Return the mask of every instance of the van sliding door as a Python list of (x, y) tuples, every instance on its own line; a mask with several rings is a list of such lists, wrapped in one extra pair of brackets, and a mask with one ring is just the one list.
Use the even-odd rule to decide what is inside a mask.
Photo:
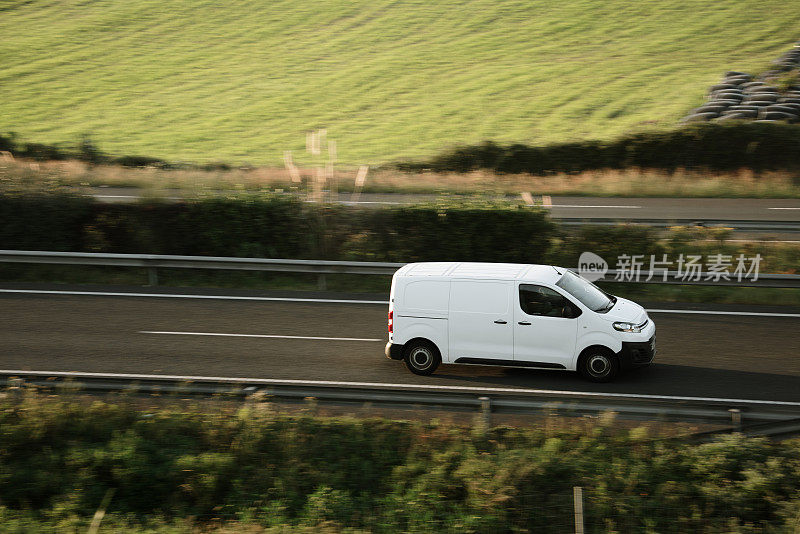
[(460, 363), (486, 363), (481, 360), (513, 360), (513, 310), (512, 303), (514, 282), (471, 280), (452, 280), (450, 291), (450, 308), (448, 324), (451, 362)]

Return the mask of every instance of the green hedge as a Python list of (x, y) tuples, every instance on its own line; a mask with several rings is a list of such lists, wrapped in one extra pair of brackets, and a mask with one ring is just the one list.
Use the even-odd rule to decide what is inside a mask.
[[(560, 173), (575, 173), (594, 169), (639, 167), (672, 171), (679, 168), (725, 171), (746, 168), (757, 170), (800, 170), (800, 125), (781, 123), (763, 123), (748, 121), (729, 121), (725, 123), (700, 123), (669, 130), (636, 133), (606, 142), (590, 140), (535, 146), (521, 144), (501, 145), (489, 141), (476, 145), (460, 146), (425, 161), (397, 162), (398, 169), (409, 171), (466, 172), (482, 169), (503, 173), (527, 173), (537, 175)], [(49, 145), (19, 141), (13, 134), (0, 135), (0, 150), (8, 151), (19, 157), (41, 160), (77, 159), (94, 163), (103, 163), (134, 167), (153, 166), (163, 168), (199, 168), (211, 170), (228, 170), (230, 166), (224, 163), (197, 165), (170, 162), (151, 157), (134, 155), (115, 157), (103, 153), (86, 134), (72, 147)]]
[(281, 258), (350, 259), (393, 261), (421, 261), (452, 260), (534, 262), (543, 261), (555, 229), (542, 211), (513, 205), (477, 204), (427, 205), (373, 209), (307, 204), (288, 196), (255, 196), (236, 198), (212, 198), (189, 202), (167, 203), (103, 204), (88, 198), (64, 194), (0, 194), (0, 248), (5, 249)]
[(800, 168), (800, 125), (777, 123), (731, 122), (722, 124), (696, 124), (673, 130), (632, 134), (610, 142), (586, 141), (556, 144), (538, 147), (519, 144), (504, 146), (489, 142), (477, 145), (458, 147), (424, 162), (404, 162), (397, 165), (401, 170), (418, 171), (427, 169), (439, 172), (466, 172), (482, 169), (503, 173), (527, 173), (535, 175), (545, 175), (555, 173), (575, 173), (592, 169), (638, 167), (672, 171), (678, 168), (719, 170), (723, 171), (747, 168), (758, 170), (796, 170)]
[(453, 426), (389, 421), (277, 416), (260, 403), (235, 412), (156, 409), (141, 413), (127, 406), (33, 398), (0, 401), (0, 515), (9, 518), (21, 512), (51, 521), (72, 517), (90, 518), (108, 489), (116, 490), (108, 510), (115, 517), (130, 521), (155, 517), (235, 520), (261, 525), (352, 527), (374, 532), (569, 532), (572, 525), (572, 486), (584, 487), (587, 532), (651, 532), (668, 533), (793, 532), (800, 517), (800, 450), (797, 442), (783, 444), (732, 436), (704, 445), (648, 438), (646, 428), (619, 433), (606, 426), (580, 424), (576, 430), (560, 430), (495, 428), (484, 433)]

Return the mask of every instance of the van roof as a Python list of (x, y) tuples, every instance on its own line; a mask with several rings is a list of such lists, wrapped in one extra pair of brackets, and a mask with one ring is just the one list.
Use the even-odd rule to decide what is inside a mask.
[(555, 284), (567, 269), (548, 265), (500, 263), (452, 262), (421, 262), (408, 264), (397, 271), (396, 276), (409, 277), (442, 277), (449, 278), (492, 279), (515, 280)]

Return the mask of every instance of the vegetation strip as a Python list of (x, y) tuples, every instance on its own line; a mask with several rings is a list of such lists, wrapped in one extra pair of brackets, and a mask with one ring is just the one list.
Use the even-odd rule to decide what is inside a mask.
[(613, 426), (610, 416), (530, 428), (463, 426), (378, 419), (333, 418), (280, 415), (270, 403), (254, 401), (237, 410), (173, 400), (173, 406), (135, 408), (129, 403), (53, 399), (22, 392), (0, 399), (0, 518), (5, 529), (20, 532), (35, 530), (84, 531), (103, 497), (114, 489), (102, 526), (116, 532), (188, 532), (194, 529), (276, 529), (333, 532), (356, 528), (363, 532), (566, 532), (573, 522), (572, 487), (583, 487), (585, 522), (591, 531), (632, 532), (647, 529), (668, 534), (690, 532), (792, 532), (798, 517), (800, 453), (797, 442), (776, 443), (729, 434), (700, 445), (657, 435), (658, 427), (645, 425), (627, 430)]

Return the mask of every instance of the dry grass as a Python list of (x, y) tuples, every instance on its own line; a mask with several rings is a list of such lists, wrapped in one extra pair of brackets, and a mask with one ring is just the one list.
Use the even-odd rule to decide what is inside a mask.
[[(389, 168), (369, 172), (363, 192), (486, 194), (517, 194), (528, 191), (534, 194), (639, 197), (717, 197), (800, 198), (800, 176), (785, 171), (757, 173), (747, 170), (730, 173), (704, 173), (680, 170), (672, 174), (658, 171), (633, 169), (589, 171), (573, 175), (560, 174), (544, 177), (525, 175), (499, 175), (486, 172), (474, 172), (466, 174), (404, 173)], [(302, 183), (293, 183), (288, 171), (282, 168), (260, 167), (225, 170), (167, 170), (155, 168), (129, 168), (117, 166), (97, 166), (78, 161), (29, 162), (0, 160), (0, 182), (96, 187), (137, 187), (154, 196), (159, 196), (170, 190), (190, 191), (200, 194), (224, 191), (305, 190), (312, 181), (314, 169), (299, 169)], [(357, 169), (341, 168), (335, 174), (338, 190), (344, 192), (353, 191)]]

